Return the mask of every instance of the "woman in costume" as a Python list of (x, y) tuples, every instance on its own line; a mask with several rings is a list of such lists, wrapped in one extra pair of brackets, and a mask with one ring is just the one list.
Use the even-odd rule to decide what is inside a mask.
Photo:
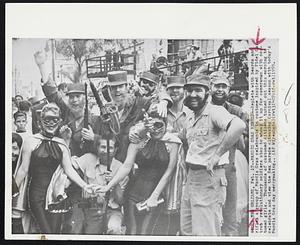
[[(31, 214), (39, 228), (40, 232), (44, 234), (59, 234), (60, 230), (62, 214), (48, 212), (50, 211), (45, 208), (47, 205), (47, 191), (52, 178), (55, 171), (62, 167), (65, 173), (68, 177), (82, 188), (91, 193), (92, 191), (92, 186), (86, 184), (72, 167), (69, 149), (64, 140), (56, 136), (57, 135), (61, 121), (61, 112), (58, 106), (53, 103), (51, 103), (44, 106), (41, 112), (41, 133), (36, 134), (26, 139), (23, 145), (20, 158), (18, 164), (14, 177), (17, 185), (24, 192), (18, 196), (18, 200), (14, 200), (13, 208), (16, 210), (26, 211), (26, 204), (28, 204)], [(26, 198), (28, 198), (28, 203), (26, 202)], [(50, 188), (54, 188), (52, 184)]]
[[(158, 205), (158, 200), (161, 199), (164, 189), (171, 178), (177, 162), (177, 154), (181, 141), (175, 135), (166, 132), (166, 119), (159, 116), (156, 110), (150, 109), (149, 116), (144, 122), (135, 126), (142, 139), (139, 143), (130, 143), (125, 161), (111, 181), (105, 186), (101, 187), (96, 191), (104, 192), (108, 191), (130, 173), (135, 163), (138, 165), (138, 170), (130, 179), (125, 192), (125, 196), (127, 201), (125, 213), (126, 229), (126, 233), (132, 235), (138, 234), (141, 235), (146, 235), (156, 234), (155, 228), (157, 220), (162, 211), (162, 205)], [(145, 210), (139, 211), (136, 204), (139, 204), (144, 201)]]

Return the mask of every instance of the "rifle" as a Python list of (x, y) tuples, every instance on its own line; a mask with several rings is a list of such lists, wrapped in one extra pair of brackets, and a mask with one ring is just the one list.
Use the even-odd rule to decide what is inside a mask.
[[(89, 110), (88, 105), (88, 100), (87, 87), (87, 83), (85, 83), (85, 103), (84, 116), (83, 127), (88, 129), (88, 123), (89, 125), (88, 117), (89, 115), (88, 108)], [(86, 148), (86, 142), (83, 138), (81, 140), (80, 147), (82, 150), (85, 146)]]

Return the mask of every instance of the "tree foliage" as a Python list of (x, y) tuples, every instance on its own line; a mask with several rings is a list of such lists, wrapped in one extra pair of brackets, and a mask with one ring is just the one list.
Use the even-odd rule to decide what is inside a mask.
[(61, 39), (56, 41), (56, 52), (64, 56), (64, 57), (74, 59), (76, 66), (74, 69), (73, 74), (66, 74), (69, 72), (65, 71), (62, 73), (67, 76), (71, 80), (76, 83), (80, 81), (85, 72), (83, 72), (84, 63), (86, 59), (99, 55), (104, 55), (106, 50), (121, 50), (131, 45), (132, 40), (126, 39), (117, 39), (119, 40), (113, 39)]

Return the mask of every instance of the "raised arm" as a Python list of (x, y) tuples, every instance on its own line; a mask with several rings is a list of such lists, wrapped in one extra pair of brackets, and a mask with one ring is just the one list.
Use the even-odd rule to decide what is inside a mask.
[(46, 97), (49, 102), (53, 102), (57, 104), (63, 112), (69, 109), (67, 105), (64, 101), (61, 95), (58, 91), (58, 89), (55, 82), (53, 81), (51, 77), (51, 73), (48, 68), (46, 63), (47, 59), (47, 57), (46, 53), (42, 51), (39, 51), (34, 54), (35, 61), (39, 69), (41, 76), (41, 81), (42, 89)]
[(169, 181), (173, 173), (173, 171), (176, 165), (178, 157), (179, 144), (175, 143), (171, 143), (173, 144), (170, 144), (171, 149), (170, 150), (170, 158), (168, 166), (165, 172), (161, 178), (158, 184), (147, 201), (147, 206), (149, 207), (153, 207), (157, 206), (157, 200), (160, 195), (165, 187)]

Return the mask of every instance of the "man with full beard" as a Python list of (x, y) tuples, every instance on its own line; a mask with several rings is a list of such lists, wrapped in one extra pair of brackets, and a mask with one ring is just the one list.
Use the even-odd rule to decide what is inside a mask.
[[(225, 168), (225, 173), (227, 181), (226, 195), (226, 199), (225, 204), (223, 208), (223, 214), (224, 222), (222, 226), (222, 231), (224, 235), (228, 236), (232, 236), (237, 235), (238, 230), (236, 214), (237, 202), (237, 180), (235, 162), (234, 164), (236, 148), (237, 148), (243, 152), (245, 147), (244, 146), (244, 139), (245, 138), (241, 137), (239, 143), (235, 145), (231, 148), (229, 152), (228, 163)], [(215, 105), (219, 105), (224, 107), (231, 114), (235, 115), (241, 119), (247, 124), (247, 114), (242, 111), (241, 107), (230, 103), (227, 100), (230, 88), (230, 82), (224, 74), (211, 73), (211, 103)], [(247, 134), (247, 127), (244, 134), (248, 135)]]
[[(42, 77), (41, 82), (43, 91), (48, 101), (56, 103), (59, 107), (62, 113), (63, 125), (61, 129), (61, 133), (66, 133), (67, 131), (71, 131), (71, 138), (68, 143), (72, 156), (76, 156), (79, 157), (86, 153), (95, 151), (93, 145), (94, 141), (98, 139), (98, 135), (94, 133), (99, 127), (99, 118), (90, 114), (88, 120), (89, 124), (88, 129), (83, 127), (84, 125), (84, 119), (85, 93), (84, 84), (80, 83), (76, 83), (68, 84), (66, 95), (67, 95), (67, 101), (66, 103), (62, 95), (58, 90), (58, 88), (55, 83), (51, 78), (51, 74), (47, 69), (46, 62), (47, 58), (45, 52), (36, 52), (34, 56)], [(71, 183), (67, 190), (67, 194), (72, 206), (72, 210), (65, 214), (62, 233), (67, 234), (80, 234), (81, 229), (80, 224), (83, 217), (82, 210), (78, 207), (78, 203), (81, 198), (82, 190), (75, 183)], [(83, 173), (78, 173), (82, 177)], [(85, 147), (82, 147), (84, 141)]]
[(116, 105), (118, 109), (119, 120), (120, 124), (120, 131), (117, 135), (117, 140), (120, 146), (118, 147), (115, 158), (123, 163), (126, 158), (127, 150), (129, 144), (129, 140), (128, 136), (130, 128), (143, 118), (144, 112), (148, 110), (151, 104), (160, 101), (157, 105), (158, 112), (161, 116), (166, 117), (167, 113), (167, 107), (170, 107), (172, 105), (172, 101), (170, 97), (167, 93), (163, 92), (156, 92), (151, 96), (136, 96), (129, 92), (129, 88), (127, 80), (127, 71), (112, 71), (107, 73), (108, 79), (108, 85), (110, 86), (112, 98)]
[(188, 143), (188, 149), (186, 159), (186, 163), (189, 169), (186, 183), (184, 187), (181, 205), (181, 233), (184, 235), (221, 235), (222, 213), (222, 207), (225, 203), (226, 191), (226, 181), (224, 165), (224, 159), (228, 151), (238, 140), (245, 128), (245, 123), (237, 117), (231, 114), (223, 107), (208, 103), (207, 99), (209, 94), (210, 82), (210, 77), (203, 75), (193, 75), (187, 78), (187, 82), (184, 87), (187, 93), (185, 101), (185, 105), (194, 111), (194, 115), (188, 118), (181, 133), (181, 137), (186, 139)]

